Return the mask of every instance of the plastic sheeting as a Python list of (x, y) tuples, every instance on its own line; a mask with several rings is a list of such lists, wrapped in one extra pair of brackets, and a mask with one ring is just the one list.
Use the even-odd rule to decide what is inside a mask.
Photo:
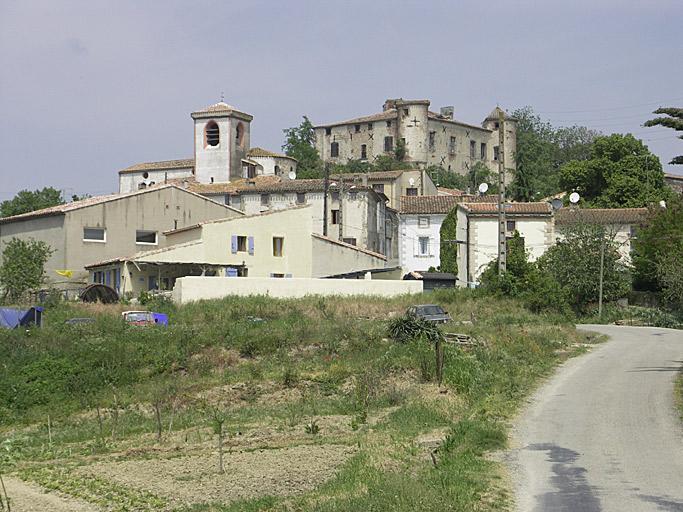
[(22, 310), (11, 308), (0, 308), (0, 328), (13, 329), (19, 326), (27, 326), (33, 324), (40, 326), (42, 325), (42, 317), (43, 307), (33, 307), (26, 310)]

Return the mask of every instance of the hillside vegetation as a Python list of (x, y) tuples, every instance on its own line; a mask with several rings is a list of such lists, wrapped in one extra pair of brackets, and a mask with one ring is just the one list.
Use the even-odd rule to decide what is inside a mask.
[[(0, 331), (0, 471), (91, 503), (103, 510), (251, 511), (261, 510), (330, 511), (500, 510), (510, 504), (500, 465), (487, 455), (506, 446), (506, 425), (524, 397), (556, 364), (594, 341), (560, 316), (531, 314), (512, 299), (486, 297), (467, 290), (388, 300), (374, 298), (278, 300), (260, 297), (201, 302), (177, 308), (167, 303), (153, 306), (170, 314), (169, 328), (137, 328), (124, 325), (119, 317), (123, 306), (60, 305), (47, 309), (44, 329)], [(471, 335), (480, 343), (462, 347), (446, 345), (443, 386), (436, 386), (433, 348), (424, 339), (400, 343), (387, 338), (387, 321), (416, 301), (431, 300), (444, 306), (455, 319), (444, 330)], [(95, 316), (94, 324), (66, 326), (67, 317)], [(220, 473), (219, 452), (223, 451), (224, 473)]]

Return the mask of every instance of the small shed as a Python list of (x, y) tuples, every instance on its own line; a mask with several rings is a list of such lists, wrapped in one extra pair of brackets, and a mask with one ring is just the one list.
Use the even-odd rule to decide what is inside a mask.
[(423, 281), (423, 291), (430, 291), (435, 289), (448, 288), (455, 288), (457, 278), (455, 274), (442, 272), (418, 272), (414, 271), (407, 274), (402, 278), (405, 280), (419, 280)]

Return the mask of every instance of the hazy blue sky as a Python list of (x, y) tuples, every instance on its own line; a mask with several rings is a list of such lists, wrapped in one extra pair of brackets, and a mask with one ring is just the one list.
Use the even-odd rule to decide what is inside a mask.
[(317, 124), (377, 112), (386, 97), (431, 98), (433, 108), (454, 104), (457, 119), (478, 124), (497, 103), (508, 109), (529, 105), (555, 124), (583, 124), (607, 132), (631, 132), (641, 137), (664, 162), (683, 151), (683, 141), (676, 139), (673, 130), (640, 126), (658, 105), (683, 105), (683, 0), (462, 1), (202, 1), (63, 1), (1, 0), (0, 5), (0, 199), (11, 198), (19, 189), (51, 185), (71, 193), (107, 193), (117, 189), (117, 171), (136, 162), (192, 157), (192, 111), (217, 101), (224, 90), (226, 101), (253, 115), (251, 145), (280, 150), (283, 128), (297, 124), (305, 113)]

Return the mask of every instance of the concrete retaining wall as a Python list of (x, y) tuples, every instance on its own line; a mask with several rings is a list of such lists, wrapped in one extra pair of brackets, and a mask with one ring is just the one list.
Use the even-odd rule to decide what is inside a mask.
[(173, 301), (179, 304), (205, 299), (217, 299), (231, 295), (247, 296), (252, 295), (267, 295), (279, 298), (297, 298), (309, 295), (333, 295), (350, 296), (365, 295), (391, 297), (400, 295), (422, 293), (423, 285), (421, 281), (361, 280), (349, 279), (277, 278), (202, 277), (185, 277), (177, 279), (173, 292)]

